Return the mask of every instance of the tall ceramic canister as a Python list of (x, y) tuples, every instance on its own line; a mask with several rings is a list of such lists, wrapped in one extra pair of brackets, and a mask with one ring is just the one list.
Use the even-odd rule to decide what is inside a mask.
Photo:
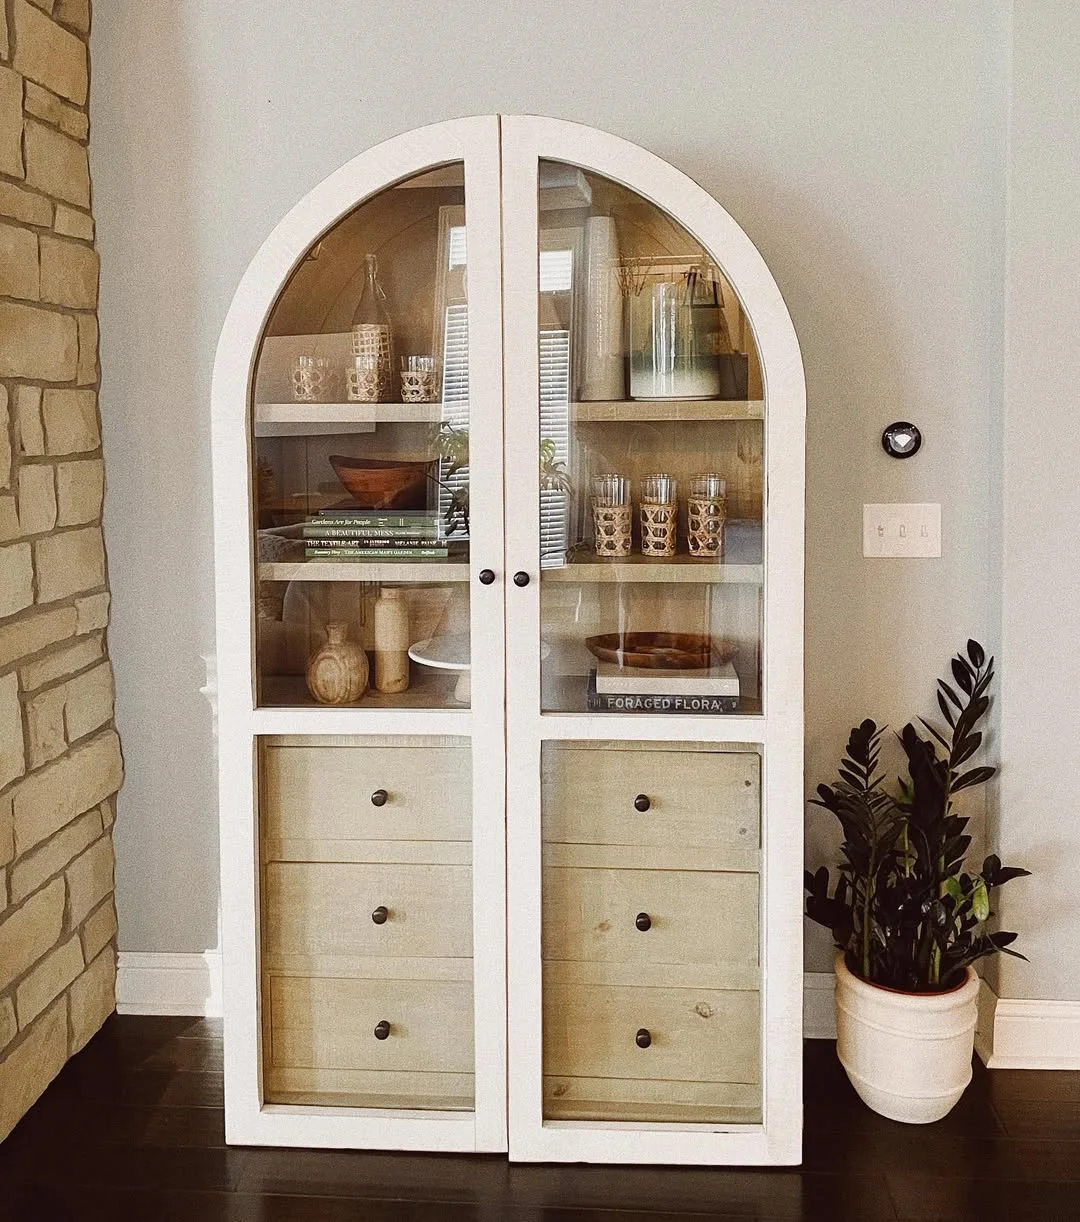
[(584, 400), (622, 400), (626, 394), (623, 313), (623, 300), (619, 279), (619, 256), (615, 223), (613, 217), (591, 217), (585, 221), (585, 298), (583, 314), (583, 353), (579, 399)]
[(369, 665), (366, 653), (362, 646), (348, 639), (348, 622), (332, 621), (326, 624), (326, 643), (310, 657), (306, 669), (306, 679), (308, 690), (316, 701), (323, 704), (340, 705), (353, 703), (364, 693), (368, 684)]
[(376, 600), (374, 610), (375, 688), (382, 693), (401, 693), (409, 687), (410, 676), (408, 652), (409, 644), (409, 608), (403, 589), (383, 586)]

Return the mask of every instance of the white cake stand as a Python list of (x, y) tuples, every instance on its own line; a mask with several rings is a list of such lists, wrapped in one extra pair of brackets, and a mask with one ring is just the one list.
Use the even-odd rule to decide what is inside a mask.
[[(470, 638), (468, 634), (454, 634), (434, 637), (417, 642), (409, 647), (408, 655), (413, 661), (433, 668), (459, 672), (459, 677), (455, 686), (454, 698), (463, 703), (469, 703), (471, 698), (471, 665)], [(541, 658), (547, 658), (551, 648), (542, 640), (541, 645)]]
[(455, 634), (434, 637), (417, 642), (409, 647), (408, 656), (417, 663), (437, 669), (460, 672), (454, 691), (454, 698), (461, 703), (469, 703), (471, 698), (471, 672), (470, 639), (468, 634)]

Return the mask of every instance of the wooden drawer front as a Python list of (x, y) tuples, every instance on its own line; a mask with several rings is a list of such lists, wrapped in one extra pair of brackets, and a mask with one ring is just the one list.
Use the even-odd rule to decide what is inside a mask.
[[(270, 981), (270, 1023), (273, 1067), (281, 1068), (308, 1068), (330, 1070), (382, 1070), (442, 1073), (471, 1073), (473, 1068), (473, 989), (469, 982), (401, 981), (271, 976)], [(387, 1039), (377, 1039), (374, 1033), (378, 1024), (385, 1021), (391, 1026)]]
[[(468, 866), (384, 865), (283, 862), (267, 864), (265, 875), (263, 946), (268, 953), (411, 957), (472, 957), (471, 870)], [(379, 925), (371, 917), (379, 906), (387, 908), (387, 920)]]
[(752, 1083), (691, 1081), (687, 1082), (554, 1076), (545, 1076), (543, 1084), (545, 1119), (677, 1123), (759, 1124), (762, 1117), (760, 1084)]
[[(693, 845), (715, 849), (744, 851), (758, 848), (760, 819), (760, 757), (753, 752), (703, 752), (547, 747), (543, 759), (544, 839), (564, 843), (656, 846)], [(635, 809), (635, 799), (642, 794), (649, 800), (646, 812)]]
[[(283, 747), (265, 747), (262, 765), (261, 819), (264, 842), (284, 842), (283, 853), (303, 852), (302, 842), (367, 841), (467, 841), (471, 839), (470, 755), (467, 747)], [(379, 790), (386, 790), (386, 804), (376, 807), (370, 798)], [(271, 847), (268, 857), (278, 855)]]
[[(710, 990), (550, 985), (544, 988), (544, 1074), (550, 1076), (703, 1082), (756, 1082), (760, 1079), (759, 1000), (758, 992)], [(643, 1049), (636, 1044), (636, 1033), (643, 1028), (649, 1032), (651, 1044)]]
[[(758, 878), (757, 874), (604, 869), (548, 868), (544, 869), (543, 956), (550, 960), (593, 960), (646, 964), (758, 964)], [(641, 914), (648, 918), (649, 928), (641, 931), (635, 922)]]

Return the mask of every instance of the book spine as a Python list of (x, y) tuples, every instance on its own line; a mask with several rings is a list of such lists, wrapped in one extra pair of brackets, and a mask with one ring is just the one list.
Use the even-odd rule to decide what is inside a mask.
[(360, 537), (375, 539), (425, 539), (438, 538), (440, 533), (438, 526), (410, 527), (381, 527), (361, 525), (321, 525), (315, 526), (306, 526), (302, 528), (302, 535), (305, 539), (346, 538)]
[(340, 558), (392, 559), (426, 559), (447, 558), (449, 553), (447, 548), (374, 548), (343, 546), (323, 549), (307, 547), (304, 555), (309, 559)]
[(392, 528), (431, 528), (438, 527), (440, 520), (439, 515), (427, 513), (412, 515), (388, 515), (373, 513), (351, 513), (347, 511), (335, 511), (307, 519), (306, 526), (338, 526)]
[(737, 711), (739, 698), (732, 696), (640, 695), (609, 695), (597, 694), (590, 691), (587, 698), (587, 707), (589, 712), (707, 713), (732, 713)]
[(360, 532), (361, 533), (337, 534), (312, 537), (305, 535), (305, 540), (308, 545), (313, 547), (346, 545), (371, 547), (394, 546), (405, 547), (442, 546), (442, 541), (437, 534), (425, 537), (415, 536), (381, 536)]

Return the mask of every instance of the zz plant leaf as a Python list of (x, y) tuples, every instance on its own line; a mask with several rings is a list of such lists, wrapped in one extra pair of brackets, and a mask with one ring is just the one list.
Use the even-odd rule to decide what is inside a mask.
[(991, 891), (1029, 871), (1003, 865), (995, 854), (987, 857), (978, 873), (963, 868), (971, 837), (966, 834), (967, 819), (956, 812), (953, 795), (988, 781), (997, 770), (985, 764), (963, 770), (982, 748), (983, 734), (977, 727), (989, 711), (994, 662), (973, 639), (950, 662), (950, 675), (956, 686), (939, 679), (936, 698), (947, 729), (918, 719), (926, 737), (910, 722), (897, 736), (908, 766), (891, 792), (879, 770), (880, 742), (885, 731), (869, 718), (852, 729), (835, 784), (819, 786), (812, 803), (830, 811), (840, 823), (843, 837), (835, 886), (827, 866), (806, 874), (806, 916), (830, 930), (851, 971), (872, 983), (911, 992), (942, 992), (962, 983), (967, 965), (997, 952), (1024, 957), (1010, 948), (1016, 933), (989, 930)]

